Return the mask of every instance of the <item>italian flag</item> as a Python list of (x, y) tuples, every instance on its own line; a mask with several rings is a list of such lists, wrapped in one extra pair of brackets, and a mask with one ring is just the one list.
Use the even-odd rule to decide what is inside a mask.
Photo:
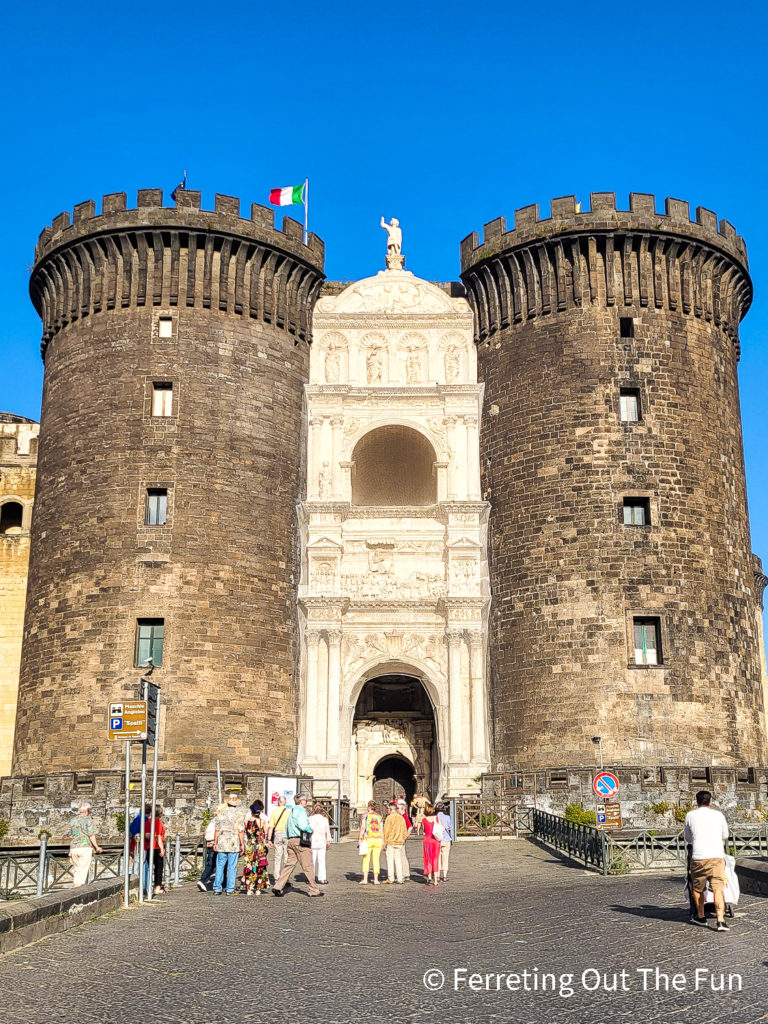
[(296, 204), (300, 204), (304, 202), (304, 185), (302, 185), (271, 189), (269, 200), (271, 204), (281, 206)]

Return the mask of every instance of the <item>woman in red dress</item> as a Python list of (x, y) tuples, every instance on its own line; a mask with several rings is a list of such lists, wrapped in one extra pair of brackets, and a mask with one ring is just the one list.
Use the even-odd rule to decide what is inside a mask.
[(423, 850), (424, 870), (428, 883), (438, 885), (439, 862), (441, 845), (440, 840), (433, 835), (436, 823), (436, 812), (434, 806), (428, 803), (424, 810), (424, 816), (421, 823), (424, 831)]

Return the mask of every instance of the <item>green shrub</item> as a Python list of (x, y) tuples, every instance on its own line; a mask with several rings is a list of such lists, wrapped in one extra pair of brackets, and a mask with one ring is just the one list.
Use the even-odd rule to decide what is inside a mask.
[(596, 825), (596, 813), (585, 809), (580, 803), (573, 802), (567, 805), (565, 809), (564, 816), (566, 820), (578, 824), (589, 825), (593, 826)]
[(6, 819), (0, 818), (0, 840), (4, 839), (8, 835), (9, 829), (9, 823)]
[(646, 806), (645, 809), (656, 814), (667, 814), (673, 807), (666, 801), (660, 801)]
[(673, 812), (675, 820), (680, 824), (683, 824), (686, 816), (689, 811), (694, 809), (693, 805), (687, 805), (683, 807), (679, 806), (675, 807)]
[(624, 875), (630, 873), (631, 869), (630, 864), (625, 851), (617, 848), (613, 848), (608, 868), (609, 875)]
[(115, 815), (114, 816), (115, 825), (117, 833), (124, 833), (126, 825), (126, 817), (124, 811)]

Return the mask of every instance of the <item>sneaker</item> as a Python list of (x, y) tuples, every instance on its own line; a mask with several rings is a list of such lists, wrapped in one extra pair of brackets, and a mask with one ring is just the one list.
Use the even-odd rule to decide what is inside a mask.
[(695, 915), (691, 915), (690, 921), (698, 926), (708, 927), (708, 924), (706, 918), (700, 918)]
[(214, 894), (219, 895), (223, 895), (223, 891), (221, 890), (213, 890)]
[(320, 897), (324, 897), (324, 893), (320, 891), (316, 891), (318, 892), (311, 892), (307, 895), (311, 898)]
[(729, 926), (724, 919), (717, 921), (716, 930), (719, 932), (727, 932), (731, 930)]
[(208, 889), (206, 885), (203, 881), (199, 880), (197, 884), (198, 889), (202, 892), (206, 892), (209, 890)]
[(273, 887), (272, 891), (272, 895), (275, 897), (282, 897), (283, 895), (283, 891), (279, 889)]

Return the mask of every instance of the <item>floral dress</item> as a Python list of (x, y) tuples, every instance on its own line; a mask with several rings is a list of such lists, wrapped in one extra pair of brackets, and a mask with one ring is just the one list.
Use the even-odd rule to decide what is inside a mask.
[(266, 819), (262, 816), (255, 818), (249, 818), (245, 825), (245, 862), (242, 879), (246, 892), (261, 892), (269, 889), (268, 863), (268, 848), (266, 838)]

